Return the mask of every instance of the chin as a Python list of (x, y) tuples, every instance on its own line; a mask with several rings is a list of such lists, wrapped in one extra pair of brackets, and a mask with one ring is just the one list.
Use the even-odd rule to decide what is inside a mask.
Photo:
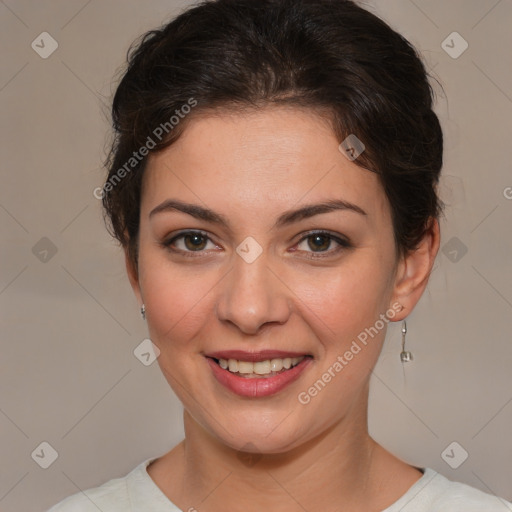
[(235, 450), (252, 453), (273, 454), (285, 453), (305, 442), (305, 430), (312, 431), (304, 427), (304, 422), (293, 418), (289, 413), (277, 412), (273, 414), (264, 414), (260, 411), (239, 416), (235, 419), (231, 419), (228, 415), (218, 419), (219, 423), (212, 423), (209, 417), (207, 429), (223, 444)]

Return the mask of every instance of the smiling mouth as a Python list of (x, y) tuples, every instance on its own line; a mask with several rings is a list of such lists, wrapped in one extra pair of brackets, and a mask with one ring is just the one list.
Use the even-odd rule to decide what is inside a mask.
[(268, 359), (263, 361), (254, 362), (232, 359), (210, 358), (223, 369), (228, 371), (233, 374), (247, 379), (262, 378), (269, 378), (286, 372), (296, 366), (306, 358), (311, 358), (311, 356), (306, 356)]

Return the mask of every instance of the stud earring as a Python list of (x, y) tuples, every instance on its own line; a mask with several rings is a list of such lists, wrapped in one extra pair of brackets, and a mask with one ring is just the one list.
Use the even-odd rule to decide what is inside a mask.
[(402, 351), (400, 354), (400, 358), (402, 363), (407, 362), (413, 361), (413, 357), (411, 352), (405, 350), (405, 344), (407, 329), (406, 321), (404, 320), (403, 320), (401, 332), (402, 332)]
[(141, 314), (141, 315), (144, 321), (146, 318), (146, 311), (145, 306), (143, 303), (140, 310)]

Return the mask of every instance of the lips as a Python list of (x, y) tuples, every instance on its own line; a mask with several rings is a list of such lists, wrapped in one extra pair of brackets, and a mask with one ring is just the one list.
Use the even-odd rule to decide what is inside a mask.
[(268, 350), (253, 352), (232, 350), (208, 353), (206, 357), (208, 363), (216, 380), (230, 391), (240, 396), (253, 398), (270, 396), (279, 392), (296, 380), (311, 363), (312, 357), (308, 354), (303, 353)]
[(280, 359), (288, 358), (292, 358), (305, 356), (309, 356), (311, 355), (306, 353), (271, 350), (264, 350), (256, 352), (251, 352), (239, 350), (229, 350), (225, 351), (220, 351), (204, 354), (208, 357), (215, 359), (225, 359), (227, 360), (232, 359), (251, 362), (258, 362), (273, 359), (282, 358)]

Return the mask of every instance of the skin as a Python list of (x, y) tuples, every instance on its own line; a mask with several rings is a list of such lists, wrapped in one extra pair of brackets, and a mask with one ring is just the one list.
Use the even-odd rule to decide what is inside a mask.
[[(217, 511), (228, 510), (259, 511), (336, 511), (342, 502), (344, 512), (380, 511), (397, 500), (422, 475), (417, 469), (394, 457), (369, 436), (367, 426), (369, 380), (385, 339), (386, 328), (381, 329), (316, 396), (304, 405), (297, 400), (349, 348), (358, 335), (398, 303), (403, 309), (391, 319), (399, 322), (410, 314), (424, 291), (439, 245), (439, 224), (435, 220), (416, 251), (398, 259), (395, 249), (390, 207), (376, 174), (361, 168), (340, 153), (337, 140), (327, 122), (310, 111), (295, 108), (271, 107), (250, 112), (199, 116), (191, 120), (180, 139), (161, 153), (150, 155), (144, 178), (141, 205), (138, 269), (126, 258), (129, 279), (139, 302), (145, 304), (150, 337), (161, 352), (157, 363), (184, 406), (185, 440), (148, 467), (148, 473), (169, 499), (183, 510)], [(313, 359), (300, 378), (275, 395), (263, 398), (242, 398), (230, 392), (214, 378), (204, 354), (215, 350), (234, 349), (257, 351), (271, 348), (312, 354)], [(284, 211), (332, 199), (343, 199), (365, 210), (366, 216), (347, 209), (327, 212), (276, 229), (272, 225)], [(149, 215), (153, 209), (170, 198), (206, 207), (223, 215), (229, 222), (229, 229), (175, 210)], [(248, 235), (263, 248), (260, 257), (248, 264), (235, 250)], [(175, 240), (173, 247), (192, 254), (190, 258), (164, 246), (179, 230), (204, 230), (209, 238)], [(304, 238), (309, 230), (321, 230), (351, 241), (346, 249), (327, 236), (318, 240)], [(240, 449), (254, 453), (249, 461), (240, 457)]]

